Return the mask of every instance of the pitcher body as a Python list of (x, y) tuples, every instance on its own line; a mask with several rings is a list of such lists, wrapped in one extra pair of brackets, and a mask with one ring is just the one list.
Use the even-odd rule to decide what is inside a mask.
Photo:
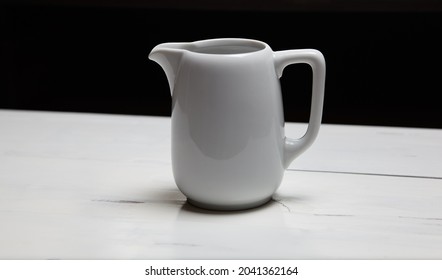
[[(284, 122), (281, 92), (280, 88), (278, 68), (275, 64), (274, 53), (267, 44), (258, 41), (242, 39), (215, 39), (195, 42), (187, 45), (168, 44), (168, 56), (157, 57), (157, 62), (162, 60), (172, 92), (172, 164), (175, 181), (178, 187), (187, 197), (190, 203), (205, 208), (223, 210), (233, 210), (251, 208), (269, 201), (281, 182), (285, 169), (294, 157), (295, 149), (299, 154), (306, 144), (301, 145), (302, 139), (288, 141), (284, 133)], [(165, 67), (169, 67), (169, 74)]]

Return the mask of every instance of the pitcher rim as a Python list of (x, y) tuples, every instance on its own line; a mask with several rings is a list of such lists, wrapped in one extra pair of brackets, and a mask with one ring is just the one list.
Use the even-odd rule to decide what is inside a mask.
[[(257, 40), (253, 39), (241, 38), (216, 38), (214, 39), (207, 39), (191, 42), (185, 50), (192, 53), (202, 55), (228, 56), (243, 55), (252, 54), (262, 52), (270, 48), (267, 43)], [(217, 52), (213, 52), (207, 51), (207, 49), (216, 47), (221, 48), (226, 48), (223, 50), (227, 53)], [(226, 49), (229, 47), (243, 48), (242, 50), (230, 51), (230, 52)], [(249, 50), (245, 50), (244, 48), (249, 48)], [(203, 50), (206, 49), (206, 51)]]

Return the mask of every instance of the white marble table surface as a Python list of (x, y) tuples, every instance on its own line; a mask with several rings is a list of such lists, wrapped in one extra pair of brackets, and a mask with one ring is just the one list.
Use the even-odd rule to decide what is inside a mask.
[[(314, 145), (291, 165), (273, 201), (262, 207), (242, 212), (215, 212), (202, 210), (187, 204), (185, 198), (175, 186), (171, 171), (170, 148), (170, 119), (161, 117), (129, 116), (0, 110), (0, 259), (442, 259), (442, 130), (332, 125), (323, 125), (319, 136)], [(286, 134), (293, 137), (302, 134), (306, 124), (286, 123)]]

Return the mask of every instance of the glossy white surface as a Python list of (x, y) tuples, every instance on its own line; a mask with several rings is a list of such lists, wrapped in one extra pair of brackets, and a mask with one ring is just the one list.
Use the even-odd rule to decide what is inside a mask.
[[(271, 202), (259, 208), (231, 213), (204, 211), (189, 205), (174, 184), (170, 159), (170, 118), (165, 118), (90, 114), (50, 113), (0, 110), (0, 259), (253, 259), (442, 259), (442, 174), (440, 162), (442, 155), (442, 130), (323, 125), (317, 141), (308, 151), (291, 165)], [(302, 135), (306, 124), (286, 123), (286, 133), (292, 135)], [(373, 175), (350, 174), (355, 172)]]
[[(294, 50), (273, 52), (267, 44), (255, 40), (239, 39), (215, 39), (186, 43), (164, 43), (155, 47), (149, 57), (160, 64), (166, 73), (172, 93), (172, 161), (174, 178), (179, 188), (193, 204), (206, 208), (219, 210), (246, 209), (268, 202), (280, 184), (283, 176), (284, 170), (294, 159), (311, 145), (317, 136), (321, 121), (325, 78), (325, 63), (322, 54), (315, 50)], [(313, 70), (313, 91), (311, 120), (306, 134), (300, 139), (285, 138), (282, 101), (279, 79), (285, 66), (295, 63), (309, 63)]]

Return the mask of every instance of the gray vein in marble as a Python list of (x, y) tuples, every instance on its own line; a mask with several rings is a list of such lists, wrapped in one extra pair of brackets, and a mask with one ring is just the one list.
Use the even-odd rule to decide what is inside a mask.
[(321, 214), (315, 213), (312, 215), (317, 216), (321, 216), (336, 217), (354, 217), (354, 215), (344, 214)]
[(100, 199), (96, 199), (91, 201), (96, 202), (112, 203), (129, 204), (148, 204), (165, 203), (182, 204), (186, 202), (185, 200), (169, 200), (165, 201), (163, 200), (147, 200), (143, 201), (131, 200), (112, 200)]
[(404, 216), (398, 216), (398, 218), (411, 219), (423, 220), (427, 220), (442, 221), (442, 218), (438, 218), (426, 217), (420, 217)]
[(285, 204), (280, 200), (277, 200), (273, 198), (272, 201), (273, 201), (283, 206), (284, 208), (288, 210), (288, 212), (291, 212), (291, 209)]
[(412, 175), (392, 174), (375, 173), (355, 172), (336, 171), (326, 170), (314, 170), (294, 169), (287, 169), (288, 171), (309, 172), (323, 173), (344, 174), (358, 175), (371, 176), (376, 176), (397, 177), (408, 178), (425, 179), (429, 179), (442, 180), (442, 177), (434, 176), (418, 176)]

